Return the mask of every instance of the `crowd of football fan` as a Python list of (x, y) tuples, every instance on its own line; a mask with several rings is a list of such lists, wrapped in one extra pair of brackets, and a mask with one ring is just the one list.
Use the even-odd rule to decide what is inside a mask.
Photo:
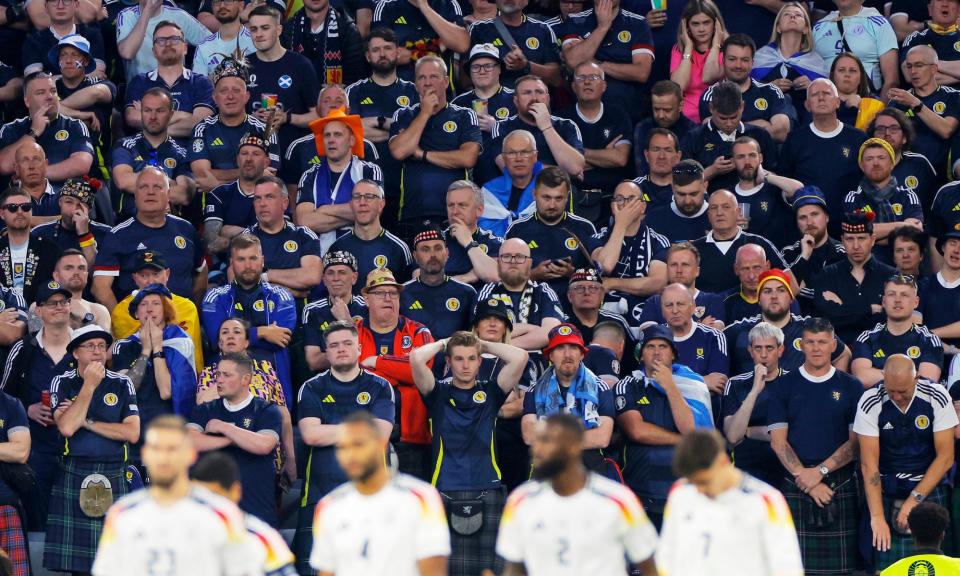
[[(0, 247), (0, 542), (20, 575), (30, 573), (24, 531), (46, 531), (45, 568), (88, 573), (108, 501), (150, 481), (138, 466), (142, 432), (158, 414), (187, 417), (200, 451), (226, 450), (239, 461), (244, 510), (276, 526), (283, 492), (299, 489), (296, 549), (300, 573), (307, 573), (313, 507), (345, 478), (335, 459), (336, 425), (356, 409), (370, 411), (392, 434), (392, 461), (401, 471), (433, 482), (445, 496), (455, 537), (451, 573), (473, 575), (494, 566), (494, 538), (506, 492), (530, 477), (528, 446), (537, 420), (559, 411), (583, 417), (587, 466), (631, 487), (658, 528), (672, 481), (671, 454), (683, 431), (713, 425), (725, 434), (737, 466), (783, 490), (793, 512), (808, 573), (847, 573), (864, 564), (880, 570), (909, 551), (906, 516), (922, 500), (950, 504), (960, 358), (960, 185), (952, 180), (959, 158), (960, 0), (595, 0), (345, 0), (202, 0), (0, 0), (0, 214), (5, 228)], [(421, 385), (427, 369), (442, 383), (454, 371), (440, 341), (473, 330), (483, 343), (508, 343), (530, 353), (522, 377), (501, 392), (438, 396)], [(499, 344), (487, 344), (478, 382), (493, 382), (510, 359)], [(356, 323), (359, 354), (328, 346), (328, 326), (343, 337), (343, 321)], [(341, 382), (327, 368), (345, 359), (364, 368), (354, 381)], [(885, 361), (902, 354), (915, 369), (885, 375)], [(858, 546), (858, 532), (891, 547)]]

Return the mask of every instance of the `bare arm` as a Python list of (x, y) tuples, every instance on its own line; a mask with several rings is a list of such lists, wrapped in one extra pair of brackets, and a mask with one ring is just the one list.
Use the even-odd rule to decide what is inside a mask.
[(832, 455), (821, 464), (825, 466), (831, 471), (837, 470), (845, 466), (854, 460), (857, 455), (857, 436), (851, 429), (848, 440), (839, 446)]
[(59, 432), (66, 438), (71, 438), (79, 430), (84, 426), (95, 386), (84, 384), (77, 396), (67, 407), (59, 406), (54, 413), (54, 418)]
[(879, 61), (883, 82), (881, 90), (881, 99), (887, 100), (887, 93), (891, 88), (895, 88), (899, 83), (900, 78), (899, 73), (899, 58), (897, 49), (892, 49), (881, 55)]
[(111, 440), (126, 442), (132, 444), (138, 442), (140, 435), (140, 416), (132, 415), (127, 417), (120, 423), (110, 423), (98, 421), (93, 421), (85, 426), (88, 430)]
[(791, 475), (795, 477), (805, 468), (790, 445), (787, 440), (788, 427), (782, 427), (770, 429), (772, 448), (783, 466)]
[(153, 367), (154, 376), (156, 383), (159, 395), (162, 400), (169, 400), (172, 396), (172, 391), (171, 376), (165, 358), (158, 357), (154, 358)]
[(204, 106), (196, 106), (192, 112), (178, 111), (174, 113), (174, 116), (168, 128), (168, 133), (171, 137), (180, 138), (187, 138), (192, 136), (195, 127), (204, 119), (214, 114), (213, 110)]
[(501, 576), (526, 576), (527, 573), (522, 563), (509, 562), (505, 562), (503, 571)]
[(543, 319), (542, 326), (524, 323), (515, 324), (511, 339), (512, 344), (527, 350), (539, 350), (546, 346), (548, 339), (548, 334), (550, 330), (561, 323), (558, 319), (552, 318)]
[(394, 137), (389, 140), (388, 146), (392, 156), (398, 161), (402, 161), (414, 155), (419, 148), (419, 142), (430, 116), (425, 107), (421, 107), (420, 111), (407, 128)]
[(442, 44), (453, 51), (459, 53), (467, 52), (470, 48), (470, 37), (465, 28), (445, 19), (430, 6), (427, 0), (418, 0), (415, 5), (419, 7), (423, 15), (431, 27), (437, 34)]
[(89, 172), (93, 162), (93, 156), (88, 152), (81, 151), (72, 153), (67, 159), (60, 162), (47, 165), (46, 175), (48, 179), (55, 181), (62, 181), (70, 178), (83, 176)]
[(745, 438), (749, 423), (750, 417), (755, 406), (759, 394), (754, 387), (748, 394), (738, 410), (731, 416), (725, 417), (723, 425), (723, 432), (730, 444), (736, 446)]
[(194, 445), (198, 451), (203, 452), (219, 450), (231, 445), (230, 439), (223, 436), (217, 436), (206, 434), (196, 428), (190, 427), (190, 436)]
[(10, 346), (25, 336), (26, 332), (26, 324), (20, 320), (15, 320), (10, 322), (0, 322), (0, 345), (5, 346)]
[(324, 352), (319, 346), (308, 345), (304, 348), (307, 363), (310, 370), (317, 372), (325, 370), (329, 367), (329, 363)]
[(615, 79), (631, 82), (646, 82), (649, 77), (653, 61), (653, 57), (645, 53), (633, 54), (631, 63), (624, 63), (602, 62), (601, 67), (607, 75)]
[(66, 106), (75, 110), (80, 110), (104, 103), (111, 103), (113, 96), (109, 88), (104, 83), (99, 83), (79, 90), (61, 101), (61, 106)]
[(630, 158), (631, 146), (629, 143), (622, 143), (610, 142), (614, 145), (599, 149), (584, 149), (584, 160), (591, 166), (595, 168), (621, 168), (626, 166)]
[(528, 353), (521, 348), (507, 344), (493, 342), (481, 341), (481, 351), (489, 352), (493, 354), (505, 362), (505, 363), (498, 376), (497, 383), (503, 392), (508, 394), (515, 390), (518, 383), (527, 365), (528, 357)]
[(320, 283), (322, 271), (322, 263), (319, 256), (313, 255), (301, 256), (300, 262), (301, 266), (296, 268), (282, 269), (277, 269), (273, 268), (269, 270), (268, 274), (270, 283), (279, 284), (293, 291), (307, 291)]
[(922, 30), (924, 27), (924, 23), (920, 22), (910, 21), (907, 15), (903, 14), (899, 14), (890, 18), (890, 22), (896, 33), (898, 44), (902, 45), (907, 36), (916, 31)]
[(480, 152), (480, 145), (475, 142), (464, 142), (457, 150), (443, 151), (434, 150), (426, 151), (419, 151), (424, 159), (428, 162), (439, 167), (449, 169), (469, 169), (474, 167)]
[(584, 434), (583, 448), (586, 450), (593, 449), (604, 449), (609, 446), (613, 431), (614, 426), (614, 422), (612, 418), (602, 415), (599, 419), (599, 425), (595, 428), (586, 430)]
[(546, 130), (542, 130), (542, 134), (555, 158), (558, 166), (569, 174), (575, 175), (579, 174), (584, 170), (585, 162), (583, 155), (573, 146), (562, 138), (551, 124)]
[(354, 222), (354, 214), (349, 204), (333, 204), (321, 206), (316, 206), (310, 202), (302, 202), (297, 205), (294, 215), (294, 219), (297, 225), (304, 226), (319, 234), (345, 227), (352, 226)]
[(604, 287), (608, 290), (615, 290), (624, 292), (638, 296), (647, 296), (659, 293), (667, 285), (667, 267), (663, 262), (657, 261), (653, 261), (650, 265), (649, 273), (646, 277), (632, 278), (603, 278)]
[(421, 576), (446, 576), (448, 560), (446, 556), (435, 556), (418, 560), (417, 562), (418, 570)]
[(941, 367), (937, 364), (930, 362), (921, 362), (918, 371), (918, 376), (934, 382), (939, 382), (941, 374)]
[(279, 438), (276, 434), (269, 432), (258, 432), (250, 430), (246, 430), (235, 425), (227, 423), (222, 423), (224, 424), (217, 429), (234, 444), (246, 452), (248, 452), (259, 455), (267, 455), (274, 451), (279, 442)]
[(853, 360), (852, 365), (852, 373), (857, 379), (861, 381), (865, 389), (871, 387), (883, 379), (883, 371), (872, 366), (872, 362), (866, 358), (858, 358)]
[(433, 391), (436, 383), (435, 378), (430, 368), (427, 364), (435, 355), (446, 349), (447, 339), (442, 339), (418, 348), (417, 348), (410, 354), (409, 359), (414, 382), (421, 394), (426, 395)]
[(5, 462), (23, 464), (27, 462), (31, 451), (31, 437), (28, 429), (8, 434), (8, 441), (0, 444), (0, 461)]
[(934, 439), (936, 454), (934, 461), (929, 465), (920, 483), (914, 489), (919, 492), (926, 498), (939, 484), (952, 467), (954, 462), (954, 428), (934, 432)]
[(638, 411), (630, 410), (618, 415), (617, 422), (624, 433), (631, 442), (650, 445), (675, 445), (679, 442), (681, 437), (679, 433), (669, 431), (651, 423), (646, 422)]
[(113, 310), (117, 305), (117, 301), (112, 289), (112, 285), (114, 280), (114, 276), (99, 275), (95, 275), (93, 279), (92, 292), (97, 301), (109, 310)]
[(863, 484), (871, 521), (882, 521), (886, 523), (883, 506), (881, 483), (881, 476), (879, 472), (879, 437), (871, 436), (859, 436), (861, 470), (863, 475)]
[(0, 102), (10, 102), (19, 98), (22, 92), (23, 84), (23, 80), (19, 78), (15, 78), (0, 88)]

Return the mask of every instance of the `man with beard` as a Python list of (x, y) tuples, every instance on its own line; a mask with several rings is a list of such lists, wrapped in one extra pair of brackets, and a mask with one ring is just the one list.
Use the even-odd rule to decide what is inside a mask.
[(389, 439), (373, 416), (363, 411), (348, 415), (341, 427), (341, 434), (336, 440), (336, 456), (338, 464), (350, 481), (320, 501), (316, 507), (313, 526), (315, 538), (309, 558), (310, 568), (322, 575), (345, 574), (393, 574), (397, 576), (439, 576), (447, 574), (447, 558), (450, 554), (450, 539), (443, 502), (438, 492), (431, 485), (404, 474), (392, 474), (385, 464), (384, 454), (387, 450)]
[(262, 568), (248, 535), (241, 511), (228, 500), (191, 484), (188, 471), (198, 457), (186, 423), (180, 416), (166, 415), (154, 419), (145, 435), (143, 459), (151, 481), (149, 488), (137, 491), (119, 501), (110, 509), (92, 571), (97, 576), (118, 576), (135, 573), (148, 573), (156, 563), (155, 550), (164, 549), (164, 560), (178, 575), (193, 576), (216, 573), (243, 576), (259, 574)]
[[(294, 52), (300, 54), (310, 61), (320, 85), (336, 84), (348, 85), (363, 77), (366, 68), (362, 53), (363, 48), (361, 36), (354, 23), (341, 8), (331, 7), (328, 0), (303, 0), (303, 8), (291, 15), (283, 27), (282, 44)], [(289, 77), (284, 80), (282, 75), (278, 79), (283, 81), (279, 85), (282, 90)]]
[(567, 319), (555, 291), (547, 284), (531, 280), (532, 261), (530, 248), (524, 240), (517, 238), (505, 240), (498, 256), (498, 274), (501, 282), (487, 284), (479, 291), (478, 302), (486, 302), (492, 298), (504, 302), (513, 314), (513, 328), (511, 334), (511, 340), (513, 344), (529, 351), (539, 351), (549, 342), (548, 333)]
[(165, 87), (155, 86), (143, 93), (138, 103), (141, 131), (137, 134), (121, 139), (113, 150), (112, 165), (113, 187), (120, 192), (113, 209), (123, 218), (134, 215), (136, 211), (134, 197), (137, 178), (146, 166), (152, 166), (164, 172), (171, 181), (170, 187), (171, 201), (175, 206), (184, 207), (190, 203), (196, 190), (196, 185), (191, 174), (186, 149), (170, 136), (169, 128), (175, 113), (173, 96)]
[[(693, 241), (702, 256), (700, 283), (701, 288), (710, 292), (722, 292), (736, 288), (738, 282), (734, 267), (739, 249), (743, 246), (752, 244), (761, 247), (765, 255), (765, 259), (776, 267), (789, 272), (786, 262), (776, 246), (765, 237), (745, 231), (736, 196), (728, 190), (718, 190), (710, 195), (708, 214), (711, 230), (706, 236)], [(728, 312), (728, 321), (732, 319)]]
[(253, 204), (253, 195), (257, 180), (263, 176), (270, 163), (268, 142), (256, 134), (249, 134), (240, 140), (237, 152), (238, 180), (219, 186), (206, 195), (204, 230), (204, 242), (207, 254), (218, 257), (228, 246), (231, 239), (241, 233), (248, 227), (256, 223), (256, 217)]
[[(667, 284), (683, 284), (691, 292), (695, 305), (693, 319), (707, 326), (722, 330), (726, 322), (726, 317), (723, 303), (724, 295), (701, 291), (695, 286), (700, 273), (700, 253), (690, 242), (681, 242), (672, 245), (666, 250)], [(637, 322), (641, 330), (648, 324), (660, 324), (664, 323), (660, 301), (660, 294), (655, 294), (645, 301), (642, 313)]]
[(294, 392), (290, 369), (290, 358), (288, 348), (297, 319), (296, 303), (290, 293), (284, 288), (270, 283), (264, 277), (263, 253), (259, 239), (248, 233), (241, 233), (229, 242), (230, 264), (234, 277), (233, 283), (210, 290), (204, 298), (201, 309), (201, 322), (210, 347), (215, 347), (220, 326), (226, 318), (242, 318), (250, 324), (248, 338), (251, 348), (263, 353), (276, 369), (284, 390), (284, 398), (294, 398)]
[[(787, 277), (781, 270), (771, 269), (760, 275), (757, 288), (759, 313), (730, 324), (724, 331), (727, 339), (732, 360), (733, 373), (740, 374), (748, 371), (753, 364), (749, 353), (750, 349), (749, 333), (757, 324), (764, 322), (781, 330), (784, 335), (784, 350), (779, 364), (782, 369), (792, 371), (799, 367), (803, 361), (801, 334), (805, 317), (793, 312), (795, 297)], [(837, 344), (831, 356), (831, 362), (837, 369), (846, 371), (850, 362), (850, 351), (842, 340), (837, 339)]]
[(164, 22), (157, 27), (153, 34), (153, 51), (157, 61), (157, 68), (149, 72), (141, 73), (130, 81), (126, 93), (126, 107), (124, 113), (126, 124), (133, 129), (142, 128), (141, 102), (142, 95), (152, 87), (164, 87), (173, 95), (174, 111), (168, 127), (169, 134), (176, 138), (186, 139), (191, 135), (195, 126), (204, 119), (214, 114), (214, 103), (212, 97), (212, 85), (207, 76), (194, 73), (185, 67), (185, 59), (188, 47), (184, 39), (184, 33), (178, 25), (172, 22)]
[(300, 176), (296, 201), (295, 218), (297, 223), (314, 231), (320, 237), (322, 249), (329, 247), (340, 234), (354, 222), (354, 215), (350, 204), (354, 187), (361, 180), (372, 180), (383, 186), (383, 174), (376, 164), (362, 160), (364, 153), (364, 142), (360, 116), (346, 115), (344, 108), (332, 110), (329, 115), (311, 123), (310, 127), (316, 137), (314, 147), (318, 154), (318, 162)]
[(929, 216), (931, 211), (931, 203), (937, 184), (941, 181), (929, 159), (924, 155), (912, 150), (912, 145), (916, 139), (916, 131), (910, 118), (902, 110), (890, 107), (879, 111), (867, 131), (867, 135), (885, 140), (894, 149), (896, 160), (892, 175), (901, 183), (917, 194), (924, 209), (925, 218)]
[(20, 190), (29, 194), (33, 204), (33, 208), (31, 212), (31, 225), (36, 226), (58, 219), (59, 215), (58, 195), (56, 189), (46, 177), (47, 157), (41, 146), (35, 142), (29, 142), (20, 146), (15, 152), (14, 165), (14, 174), (17, 186)]
[(912, 148), (928, 158), (938, 172), (946, 169), (945, 165), (951, 145), (951, 140), (960, 125), (960, 102), (954, 89), (942, 86), (939, 81), (939, 58), (935, 50), (929, 45), (915, 45), (906, 51), (906, 55), (902, 63), (905, 79), (912, 87), (909, 91), (891, 87), (888, 94), (890, 104), (904, 111), (913, 121), (916, 137)]
[(646, 147), (649, 143), (654, 129), (666, 130), (674, 134), (675, 146), (679, 152), (679, 143), (691, 129), (698, 127), (696, 123), (682, 114), (683, 100), (683, 92), (679, 85), (670, 80), (660, 80), (651, 87), (652, 116), (645, 119), (636, 125), (633, 138), (634, 146), (634, 158), (637, 174), (643, 175), (651, 170), (650, 159), (646, 157)]
[(72, 177), (81, 177), (89, 172), (93, 162), (93, 150), (89, 130), (81, 121), (61, 115), (58, 94), (54, 78), (47, 73), (39, 72), (25, 79), (23, 90), (23, 99), (29, 115), (0, 126), (0, 173), (8, 175), (14, 172), (16, 151), (24, 144), (35, 143), (42, 147), (48, 160), (45, 175), (55, 187)]
[(70, 292), (70, 324), (73, 330), (94, 322), (109, 331), (111, 327), (111, 313), (101, 304), (84, 299), (84, 292), (87, 287), (90, 267), (88, 259), (79, 250), (68, 248), (62, 252), (57, 260), (52, 275), (53, 281), (57, 283)]
[(69, 179), (61, 189), (58, 199), (60, 217), (35, 227), (30, 231), (33, 237), (46, 239), (57, 245), (61, 250), (74, 249), (81, 251), (91, 266), (95, 263), (99, 243), (103, 242), (110, 230), (109, 226), (92, 220), (91, 213), (94, 209), (94, 202), (97, 189), (91, 180)]
[(327, 291), (327, 297), (309, 303), (303, 308), (302, 319), (304, 348), (306, 361), (310, 369), (319, 372), (329, 368), (323, 337), (324, 331), (336, 321), (353, 322), (367, 316), (367, 306), (362, 296), (353, 295), (353, 287), (357, 281), (357, 261), (354, 255), (348, 252), (330, 250), (323, 257), (322, 282)]
[(497, 61), (502, 61), (504, 72), (501, 76), (501, 81), (505, 87), (513, 89), (518, 78), (530, 74), (538, 76), (551, 86), (558, 86), (562, 84), (560, 60), (556, 50), (557, 39), (552, 29), (543, 21), (527, 17), (524, 12), (529, 0), (497, 0), (498, 15), (494, 19), (476, 21), (468, 27), (471, 45), (489, 44), (498, 49)]
[[(481, 570), (500, 569), (495, 558), (494, 548), (505, 496), (495, 452), (491, 447), (497, 415), (509, 395), (518, 390), (517, 384), (527, 365), (528, 352), (511, 345), (481, 340), (472, 332), (456, 331), (452, 336), (416, 349), (410, 359), (415, 384), (425, 401), (430, 418), (434, 461), (433, 484), (444, 496), (450, 518), (452, 552), (449, 572), (450, 576), (471, 576)], [(495, 379), (478, 379), (483, 353), (493, 356), (503, 363)], [(451, 376), (437, 380), (427, 362), (440, 352), (444, 354)], [(478, 529), (473, 526), (479, 520), (482, 524)]]
[(0, 284), (22, 295), (27, 304), (33, 303), (39, 287), (51, 281), (53, 268), (60, 251), (57, 245), (46, 239), (31, 236), (30, 216), (32, 208), (32, 199), (27, 193), (14, 188), (7, 188), (0, 196), (0, 216), (6, 226), (6, 232), (0, 239)]
[(604, 228), (592, 238), (593, 242), (602, 245), (594, 250), (593, 257), (605, 276), (603, 283), (605, 288), (611, 292), (607, 300), (616, 304), (625, 315), (638, 319), (647, 298), (660, 292), (666, 284), (667, 273), (666, 266), (662, 261), (665, 250), (671, 245), (668, 239), (645, 224), (647, 204), (640, 187), (633, 181), (623, 181), (615, 188), (611, 203), (611, 211), (613, 215), (613, 225)]
[(864, 142), (859, 151), (859, 162), (863, 177), (857, 189), (848, 193), (844, 200), (844, 211), (848, 213), (858, 211), (868, 212), (875, 215), (873, 226), (876, 244), (884, 247), (876, 249), (876, 255), (886, 263), (892, 263), (891, 247), (888, 242), (888, 237), (893, 230), (905, 226), (923, 229), (923, 209), (917, 195), (899, 182), (891, 175), (895, 156), (891, 146), (884, 140), (872, 138)]
[[(533, 134), (540, 161), (545, 165), (557, 166), (569, 175), (577, 176), (581, 174), (586, 166), (583, 154), (583, 145), (581, 135), (576, 124), (571, 120), (552, 115), (550, 108), (550, 96), (547, 86), (541, 78), (533, 75), (527, 75), (518, 79), (515, 86), (514, 101), (517, 114), (495, 124), (491, 132), (492, 143), (489, 154), (484, 154), (485, 158), (495, 159), (502, 151), (504, 137), (516, 130), (523, 129)], [(495, 177), (496, 173), (485, 173), (477, 179), (484, 181)], [(496, 164), (502, 165), (502, 158)], [(480, 168), (489, 169), (489, 165)]]
[[(245, 61), (227, 57), (222, 60), (211, 76), (214, 89), (213, 97), (217, 107), (218, 113), (205, 119), (196, 126), (188, 153), (188, 159), (198, 185), (204, 189), (210, 190), (239, 178), (239, 171), (236, 162), (240, 139), (254, 133), (262, 138), (266, 136), (266, 125), (255, 117), (246, 113), (246, 108), (250, 95), (248, 91), (249, 67)], [(276, 134), (271, 131), (269, 138), (269, 155), (272, 168), (279, 168)]]
[(888, 358), (895, 354), (904, 355), (914, 363), (918, 377), (939, 383), (944, 360), (943, 342), (925, 326), (918, 323), (914, 315), (919, 302), (917, 285), (913, 277), (897, 274), (886, 281), (883, 288), (882, 307), (887, 321), (860, 334), (854, 345), (851, 373), (868, 388), (883, 380), (883, 369)]
[(451, 278), (444, 272), (449, 253), (440, 227), (434, 226), (426, 229), (415, 236), (413, 243), (413, 255), (420, 271), (419, 276), (404, 284), (400, 305), (404, 315), (426, 326), (435, 338), (441, 339), (450, 337), (453, 333), (470, 327), (472, 314), (477, 304), (477, 292), (472, 286)]
[[(646, 576), (657, 574), (653, 562), (653, 553), (657, 545), (656, 531), (633, 492), (621, 485), (587, 470), (583, 465), (584, 425), (575, 417), (567, 414), (553, 414), (537, 425), (531, 446), (534, 482), (527, 483), (513, 492), (507, 502), (495, 550), (506, 560), (504, 575), (547, 576), (571, 569), (579, 573), (601, 572), (611, 574), (625, 573), (628, 567)], [(575, 538), (570, 538), (573, 528), (586, 520), (605, 529), (580, 531)], [(564, 554), (556, 554), (556, 542), (565, 543)]]
[(739, 181), (732, 191), (737, 198), (742, 217), (746, 222), (743, 227), (752, 233), (767, 238), (775, 247), (779, 248), (787, 245), (796, 238), (796, 230), (790, 221), (792, 216), (789, 204), (797, 191), (803, 187), (802, 182), (774, 174), (763, 167), (764, 159), (758, 142), (752, 138), (745, 136), (737, 139), (732, 150), (733, 160)]
[(591, 266), (591, 255), (598, 243), (593, 238), (597, 231), (590, 221), (568, 212), (571, 201), (572, 185), (568, 175), (557, 167), (546, 167), (537, 174), (533, 193), (536, 209), (534, 213), (514, 221), (506, 232), (505, 239), (519, 238), (531, 246), (532, 266), (530, 276), (533, 280), (545, 282), (556, 292), (562, 291), (574, 270)]
[[(246, 25), (250, 32), (256, 51), (247, 58), (251, 70), (249, 86), (251, 103), (260, 102), (260, 108), (254, 107), (254, 115), (266, 125), (272, 118), (273, 130), (277, 132), (280, 150), (286, 150), (291, 142), (308, 133), (310, 123), (318, 117), (314, 107), (321, 86), (310, 60), (302, 54), (287, 49), (279, 43), (283, 28), (281, 15), (274, 6), (256, 6), (250, 13)], [(277, 102), (268, 106), (263, 103), (268, 94), (276, 95)], [(348, 31), (342, 28), (340, 34)], [(275, 105), (278, 110), (270, 110)]]
[(322, 333), (324, 344), (324, 363), (329, 369), (307, 381), (300, 390), (298, 400), (299, 429), (310, 454), (306, 472), (304, 492), (298, 517), (298, 529), (295, 539), (295, 547), (301, 570), (306, 568), (313, 539), (312, 526), (314, 510), (318, 501), (349, 478), (336, 461), (335, 446), (339, 436), (344, 430), (344, 422), (351, 413), (361, 411), (370, 413), (375, 419), (376, 427), (388, 438), (393, 430), (395, 411), (395, 391), (387, 380), (359, 367), (360, 348), (357, 329), (352, 321), (336, 321), (327, 324)]
[[(473, 111), (447, 103), (447, 92), (449, 85), (448, 66), (437, 56), (423, 56), (416, 63), (416, 86), (421, 102), (408, 108), (397, 109), (390, 130), (389, 148), (394, 159), (403, 163), (398, 231), (404, 239), (410, 240), (424, 220), (431, 219), (439, 222), (445, 215), (445, 191), (452, 182), (468, 178), (468, 173), (475, 165), (482, 148), (478, 119)], [(406, 3), (410, 0), (391, 0), (385, 3)]]
[[(818, 187), (810, 185), (802, 188), (794, 194), (793, 207), (796, 226), (801, 236), (800, 240), (782, 250), (784, 258), (801, 287), (807, 285), (812, 277), (817, 275), (827, 266), (844, 259), (844, 249), (842, 243), (829, 236), (829, 213), (825, 197)], [(806, 297), (802, 291), (799, 296)]]
[(685, 159), (677, 163), (672, 170), (672, 199), (669, 204), (653, 207), (646, 219), (646, 225), (666, 236), (671, 243), (690, 241), (703, 237), (711, 228), (707, 214), (708, 208), (705, 198), (707, 186), (702, 165), (695, 160)]
[(535, 438), (538, 421), (557, 413), (565, 413), (575, 416), (585, 427), (583, 450), (584, 464), (592, 471), (605, 471), (607, 464), (604, 452), (610, 444), (614, 426), (615, 413), (613, 392), (605, 382), (585, 367), (584, 359), (588, 350), (579, 332), (573, 324), (564, 323), (550, 330), (548, 343), (543, 349), (543, 355), (551, 364), (524, 396), (521, 429), (524, 442), (530, 446)]
[[(720, 52), (723, 56), (723, 79), (739, 86), (744, 104), (742, 121), (765, 129), (776, 142), (785, 142), (790, 131), (790, 119), (787, 114), (787, 103), (782, 92), (775, 85), (761, 83), (751, 77), (756, 49), (754, 41), (746, 34), (733, 34), (724, 40)], [(705, 90), (701, 96), (699, 105), (700, 117), (705, 119), (711, 116), (710, 106), (713, 96), (715, 84)]]
[(679, 142), (675, 134), (665, 128), (653, 127), (647, 133), (647, 141), (634, 143), (636, 149), (643, 145), (644, 169), (634, 181), (642, 190), (644, 199), (651, 208), (668, 205), (672, 197), (672, 180), (673, 168), (679, 163), (681, 158)]
[(214, 34), (206, 38), (196, 47), (192, 68), (193, 73), (205, 76), (209, 76), (225, 55), (238, 53), (246, 57), (256, 50), (249, 30), (241, 21), (241, 9), (246, 7), (243, 3), (229, 0), (213, 0), (212, 5), (212, 15), (220, 26)]
[(382, 226), (381, 219), (385, 204), (383, 188), (374, 180), (362, 179), (355, 183), (349, 205), (354, 215), (354, 225), (331, 245), (329, 251), (348, 251), (356, 257), (359, 278), (365, 278), (375, 269), (389, 269), (397, 279), (404, 281), (410, 278), (413, 268), (413, 258), (407, 244)]

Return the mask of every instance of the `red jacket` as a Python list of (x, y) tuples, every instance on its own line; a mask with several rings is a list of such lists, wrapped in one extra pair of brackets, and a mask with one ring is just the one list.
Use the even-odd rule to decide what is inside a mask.
[[(409, 362), (409, 354), (415, 349), (434, 341), (429, 329), (416, 321), (400, 316), (397, 326), (394, 330), (393, 350), (395, 354), (387, 355), (377, 349), (373, 333), (361, 319), (357, 321), (361, 350), (360, 361), (372, 356), (377, 356), (375, 373), (385, 378), (398, 388), (400, 395), (401, 412), (400, 423), (400, 441), (415, 444), (430, 444), (431, 440), (426, 407), (413, 381), (412, 372)], [(428, 364), (432, 366), (432, 358)]]

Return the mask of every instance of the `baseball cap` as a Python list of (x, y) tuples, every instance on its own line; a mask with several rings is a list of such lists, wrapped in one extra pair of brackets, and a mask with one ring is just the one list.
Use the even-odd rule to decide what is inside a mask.
[(52, 280), (42, 285), (37, 289), (36, 301), (38, 305), (45, 303), (49, 299), (56, 294), (60, 294), (69, 299), (73, 294), (59, 283)]
[(573, 324), (567, 323), (563, 323), (551, 329), (548, 335), (548, 344), (543, 350), (543, 354), (546, 356), (555, 348), (561, 345), (570, 344), (578, 346), (585, 354), (588, 350), (585, 345), (580, 331)]

